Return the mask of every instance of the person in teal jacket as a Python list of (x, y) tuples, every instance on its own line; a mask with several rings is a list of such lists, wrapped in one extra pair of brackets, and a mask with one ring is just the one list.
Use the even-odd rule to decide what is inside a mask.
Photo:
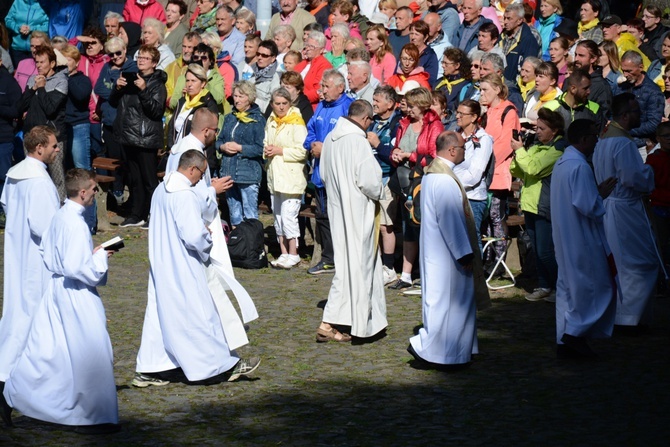
[(18, 62), (24, 59), (31, 57), (30, 44), (30, 35), (33, 30), (48, 32), (49, 18), (41, 6), (38, 0), (15, 0), (12, 5), (5, 20), (5, 24), (9, 31), (12, 39), (12, 43), (10, 50), (14, 66), (18, 66)]
[(538, 113), (536, 136), (537, 144), (525, 150), (520, 139), (512, 139), (512, 147), (515, 151), (510, 169), (513, 175), (520, 178), (523, 182), (520, 205), (524, 213), (526, 228), (536, 260), (537, 270), (537, 288), (525, 298), (530, 301), (538, 301), (544, 299), (548, 301), (554, 300), (557, 275), (557, 265), (555, 257), (550, 216), (550, 186), (553, 167), (567, 145), (562, 135), (564, 131), (564, 121), (562, 115), (542, 107)]

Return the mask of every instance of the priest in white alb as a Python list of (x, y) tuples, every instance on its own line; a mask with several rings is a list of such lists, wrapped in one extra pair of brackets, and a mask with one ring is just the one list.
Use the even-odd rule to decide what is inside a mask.
[(351, 335), (361, 338), (370, 338), (380, 333), (387, 325), (383, 273), (378, 244), (380, 219), (378, 202), (383, 196), (382, 172), (369, 144), (366, 131), (372, 121), (373, 111), (370, 104), (363, 100), (356, 100), (350, 105), (347, 117), (340, 117), (331, 133), (325, 138), (320, 160), (321, 177), (324, 182), (328, 197), (328, 213), (334, 249), (335, 273), (316, 338), (318, 342), (346, 342), (351, 340), (351, 336), (336, 329), (333, 325), (351, 326)]
[(614, 263), (605, 235), (604, 222), (605, 209), (602, 196), (607, 196), (617, 183), (615, 179), (606, 179), (599, 188), (596, 182), (593, 171), (587, 160), (592, 154), (598, 138), (597, 126), (592, 120), (577, 119), (568, 128), (568, 138), (572, 143), (558, 160), (553, 169), (550, 194), (552, 232), (558, 268), (556, 295), (556, 332), (557, 354), (558, 358), (592, 358), (596, 356), (588, 344), (588, 338), (610, 338), (613, 329), (616, 306), (616, 291)]
[(53, 162), (59, 150), (54, 130), (47, 126), (37, 126), (25, 135), (24, 142), (28, 157), (9, 170), (0, 201), (7, 217), (4, 244), (4, 270), (3, 311), (0, 323), (0, 382), (5, 382), (24, 347), (36, 305), (41, 300), (49, 275), (43, 263), (39, 248), (43, 235), (60, 205), (60, 201), (57, 190), (46, 169), (48, 164)]
[(452, 169), (465, 159), (465, 142), (458, 133), (447, 131), (437, 137), (437, 157), (425, 170), (421, 185), (421, 231), (419, 243), (421, 276), (423, 325), (418, 334), (410, 339), (408, 350), (418, 362), (434, 367), (465, 365), (471, 361), (472, 354), (478, 354), (476, 323), (476, 311), (490, 306), (489, 294), (485, 282), (473, 214), (465, 191)]
[(42, 240), (41, 249), (45, 265), (51, 275), (42, 299), (36, 308), (26, 346), (5, 385), (4, 396), (7, 404), (27, 416), (47, 422), (75, 426), (84, 433), (106, 433), (118, 431), (118, 407), (114, 375), (112, 346), (106, 327), (107, 322), (103, 305), (95, 286), (106, 284), (109, 252), (99, 246), (94, 249), (89, 229), (83, 217), (85, 207), (93, 204), (97, 190), (94, 172), (81, 169), (71, 169), (65, 176), (67, 199), (64, 205), (56, 214)]
[[(194, 187), (206, 174), (208, 168), (205, 156), (198, 150), (189, 150), (181, 154), (177, 170), (168, 174), (153, 194), (149, 230), (149, 249), (150, 271), (147, 306), (133, 385), (138, 387), (161, 386), (169, 383), (161, 373), (180, 367), (189, 381), (200, 381), (227, 373), (227, 380), (232, 381), (255, 370), (261, 359), (240, 359), (233, 349), (248, 342), (242, 325), (241, 331), (230, 329), (239, 318), (231, 305), (232, 315), (216, 297), (225, 296), (220, 278), (211, 267), (212, 236), (202, 216), (203, 200)], [(217, 193), (223, 193), (225, 183), (217, 183)]]
[(613, 120), (596, 146), (593, 158), (593, 163), (596, 179), (599, 183), (610, 177), (617, 178), (617, 184), (613, 191), (604, 202), (606, 212), (604, 220), (605, 233), (617, 267), (621, 295), (617, 307), (615, 324), (629, 327), (631, 331), (639, 331), (651, 322), (651, 303), (655, 290), (660, 263), (650, 222), (645, 209), (644, 202), (655, 186), (653, 169), (648, 165), (644, 164), (638, 150), (629, 133), (631, 129), (639, 127), (641, 111), (638, 102), (633, 94), (625, 93), (615, 97), (612, 106)]

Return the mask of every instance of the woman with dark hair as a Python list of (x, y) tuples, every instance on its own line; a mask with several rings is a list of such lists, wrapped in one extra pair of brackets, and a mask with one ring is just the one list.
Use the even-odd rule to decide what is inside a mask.
[(190, 133), (193, 116), (196, 110), (200, 108), (205, 107), (218, 115), (219, 108), (217, 103), (207, 88), (207, 72), (201, 65), (195, 64), (190, 64), (185, 74), (185, 80), (184, 95), (179, 99), (174, 112), (167, 126), (167, 147), (170, 148), (179, 142), (182, 138)]
[(579, 11), (580, 20), (578, 24), (579, 41), (587, 40), (591, 40), (598, 44), (602, 42), (604, 38), (603, 31), (599, 24), (599, 14), (602, 8), (602, 3), (598, 0), (584, 0)]
[(419, 64), (429, 76), (429, 81), (430, 86), (434, 86), (437, 80), (437, 76), (439, 69), (438, 58), (434, 51), (427, 43), (429, 36), (429, 26), (423, 21), (412, 22), (409, 28), (410, 29), (409, 34), (410, 43), (415, 44), (419, 52)]
[(416, 45), (410, 43), (403, 46), (400, 55), (400, 61), (396, 73), (388, 79), (387, 84), (395, 88), (398, 93), (403, 90), (403, 85), (408, 81), (412, 80), (417, 82), (421, 86), (430, 89), (429, 76), (423, 67), (419, 66), (419, 62), (420, 52)]
[[(405, 99), (408, 115), (400, 120), (396, 136), (396, 145), (391, 154), (391, 161), (397, 166), (396, 172), (399, 186), (409, 185), (409, 173), (418, 162), (425, 167), (436, 157), (436, 142), (439, 135), (444, 129), (439, 117), (431, 108), (432, 102), (432, 95), (430, 90), (422, 87), (411, 90), (405, 95)], [(408, 288), (412, 286), (412, 280), (411, 275), (418, 251), (418, 244), (419, 228), (412, 223), (407, 207), (402, 206), (402, 215), (404, 239), (403, 244), (403, 264), (401, 277), (389, 288), (397, 290)], [(394, 191), (397, 195), (400, 191)]]
[[(94, 27), (87, 27), (83, 32), (83, 36), (78, 36), (78, 39), (82, 44), (84, 51), (78, 65), (78, 71), (82, 73), (88, 77), (92, 85), (95, 86), (102, 70), (105, 65), (110, 59), (108, 55), (104, 53), (104, 43), (106, 39), (101, 29)], [(99, 98), (97, 94), (91, 93), (89, 103), (90, 139), (90, 148), (95, 154), (99, 154), (103, 151), (102, 140), (102, 127), (99, 112)]]
[(467, 99), (460, 103), (455, 113), (458, 130), (465, 142), (465, 160), (454, 168), (454, 174), (456, 174), (465, 190), (473, 212), (478, 240), (481, 250), (481, 225), (487, 210), (488, 186), (486, 177), (493, 150), (493, 140), (479, 124), (481, 113), (481, 105), (476, 101)]
[[(292, 106), (298, 108), (305, 123), (308, 123), (313, 115), (314, 111), (309, 100), (303, 91), (304, 89), (304, 83), (300, 74), (293, 71), (287, 71), (280, 76), (280, 86), (286, 89), (290, 93), (292, 101)], [(265, 113), (265, 117), (269, 117), (272, 111), (270, 107)]]
[(126, 53), (129, 58), (134, 59), (137, 52), (141, 45), (141, 40), (142, 30), (139, 24), (132, 22), (121, 22), (118, 36), (126, 43)]
[(370, 64), (373, 77), (380, 81), (382, 85), (386, 84), (386, 80), (395, 73), (397, 62), (390, 44), (388, 38), (387, 30), (381, 25), (373, 25), (368, 30), (365, 40), (366, 49), (370, 52)]
[(114, 135), (122, 143), (127, 161), (126, 167), (129, 175), (131, 200), (132, 206), (130, 216), (121, 223), (120, 227), (142, 226), (147, 229), (152, 194), (158, 183), (157, 178), (158, 150), (164, 147), (164, 134), (162, 121), (166, 106), (167, 92), (165, 85), (168, 76), (161, 70), (155, 70), (160, 58), (160, 51), (154, 46), (144, 45), (138, 50), (137, 63), (138, 73), (132, 77), (124, 71), (118, 79), (110, 97), (110, 104), (118, 109), (114, 125)]
[(441, 63), (443, 68), (443, 77), (436, 86), (434, 90), (441, 91), (447, 99), (447, 108), (452, 112), (456, 110), (461, 100), (465, 99), (463, 93), (471, 84), (472, 73), (470, 61), (463, 51), (456, 47), (449, 47), (444, 51)]
[[(490, 22), (488, 22), (481, 25), (478, 32), (477, 37), (478, 45), (470, 50), (467, 55), (471, 61), (473, 58), (473, 54), (478, 51), (484, 53), (491, 53), (498, 54), (502, 59), (506, 66), (506, 58), (504, 53), (499, 44), (500, 34), (499, 30), (496, 25)], [(479, 57), (481, 58), (481, 53)]]
[(552, 293), (556, 286), (557, 268), (553, 245), (550, 215), (550, 196), (551, 176), (554, 164), (561, 156), (567, 145), (562, 135), (564, 130), (564, 121), (561, 115), (542, 107), (538, 113), (536, 138), (539, 143), (526, 150), (520, 140), (512, 139), (512, 147), (514, 151), (514, 158), (510, 167), (511, 173), (522, 180), (524, 185), (521, 193), (520, 206), (524, 213), (526, 227), (537, 264), (537, 286), (532, 293), (525, 297), (530, 301), (538, 301), (543, 299), (554, 302), (556, 297)]

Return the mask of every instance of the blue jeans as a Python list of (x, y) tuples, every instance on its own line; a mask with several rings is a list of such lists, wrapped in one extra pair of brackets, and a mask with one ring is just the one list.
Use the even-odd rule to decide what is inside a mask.
[(240, 224), (243, 220), (250, 219), (258, 219), (258, 202), (259, 184), (234, 184), (232, 188), (226, 191), (226, 199), (229, 209), (231, 225), (235, 226)]
[(72, 126), (68, 126), (68, 145), (71, 156), (72, 162), (75, 168), (80, 168), (90, 170), (91, 168), (91, 159), (90, 152), (91, 148), (90, 127), (90, 123), (77, 124)]
[(105, 149), (103, 145), (102, 138), (102, 127), (101, 123), (90, 123), (90, 149), (95, 156), (99, 156), (103, 153)]
[(487, 200), (479, 201), (473, 200), (469, 200), (470, 205), (473, 213), (473, 218), (474, 218), (477, 236), (477, 240), (480, 248), (480, 253), (483, 248), (481, 237), (481, 227), (487, 208)]
[(538, 282), (538, 288), (555, 289), (557, 276), (557, 267), (552, 236), (552, 229), (551, 222), (545, 218), (536, 214), (528, 212), (524, 212), (524, 217), (527, 231), (531, 241), (532, 247), (536, 255)]
[[(11, 168), (12, 164), (12, 154), (14, 150), (14, 141), (0, 143), (0, 196), (1, 196), (4, 185), (7, 172)], [(0, 213), (4, 212), (0, 207)]]

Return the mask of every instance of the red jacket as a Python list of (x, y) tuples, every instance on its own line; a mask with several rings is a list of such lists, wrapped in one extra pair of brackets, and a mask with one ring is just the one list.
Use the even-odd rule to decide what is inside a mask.
[[(316, 107), (320, 101), (318, 91), (319, 90), (323, 74), (325, 71), (333, 68), (330, 62), (322, 55), (320, 55), (312, 60), (309, 70), (304, 78), (304, 92), (312, 105), (313, 109), (316, 109)], [(301, 73), (307, 65), (308, 61), (304, 60), (294, 67), (294, 72)]]
[(157, 19), (166, 24), (166, 16), (162, 5), (155, 0), (151, 0), (145, 5), (141, 5), (137, 4), (136, 0), (127, 0), (123, 12), (123, 20), (137, 23), (141, 25), (145, 18), (152, 17)]
[[(410, 164), (415, 164), (419, 155), (428, 156), (434, 159), (436, 156), (436, 141), (439, 135), (444, 131), (444, 127), (438, 115), (432, 109), (428, 109), (424, 115), (423, 120), (423, 125), (417, 141), (417, 146), (416, 151), (411, 154), (409, 160)], [(405, 117), (400, 120), (396, 134), (395, 145), (399, 149), (399, 144), (407, 129), (410, 124), (410, 119)], [(422, 162), (422, 166), (426, 166), (427, 164), (425, 157)]]
[[(398, 91), (401, 89), (405, 82), (412, 80), (418, 82), (420, 86), (425, 87), (432, 90), (429, 81), (429, 74), (424, 71), (422, 67), (418, 67), (407, 76), (405, 76), (399, 68), (393, 76), (391, 76), (386, 84), (392, 87)], [(384, 82), (384, 79), (379, 81)]]

